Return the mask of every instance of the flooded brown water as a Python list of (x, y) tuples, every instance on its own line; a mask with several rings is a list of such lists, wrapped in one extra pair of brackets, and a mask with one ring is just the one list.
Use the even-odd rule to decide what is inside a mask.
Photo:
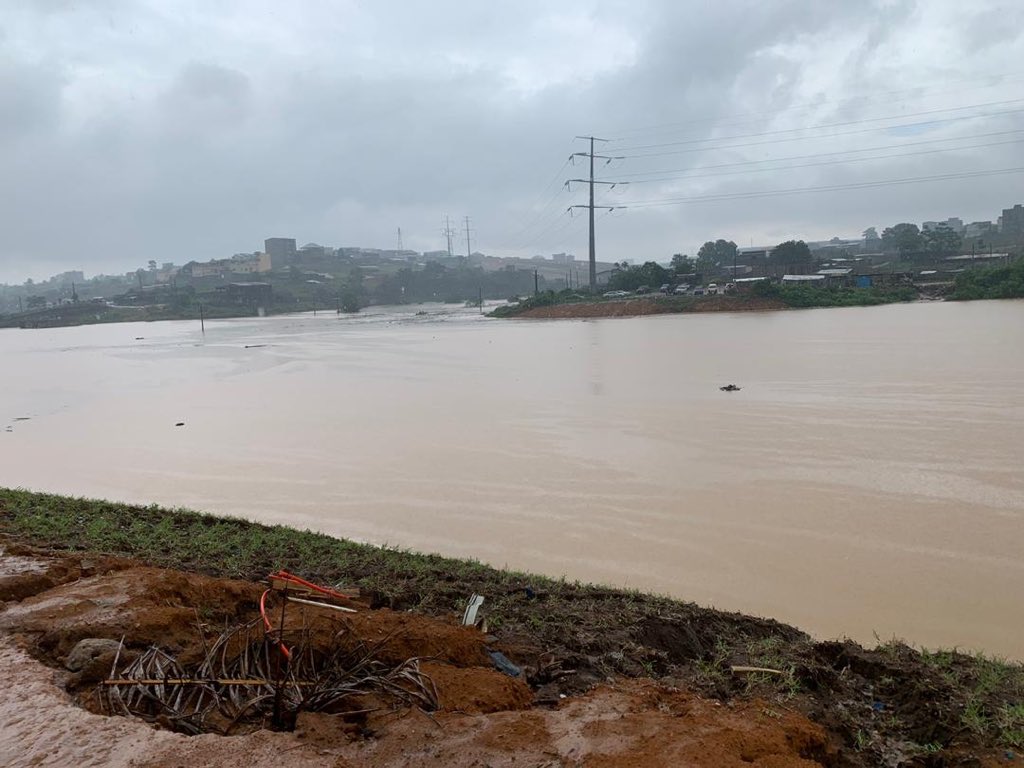
[[(663, 592), (717, 607), (773, 616), (823, 637), (846, 635), (865, 642), (897, 636), (927, 646), (961, 646), (1024, 659), (1024, 472), (1024, 301), (1007, 301), (582, 321), (498, 321), (439, 306), (373, 310), (351, 319), (325, 315), (210, 322), (203, 337), (194, 322), (128, 324), (34, 331), (0, 331), (0, 484), (119, 500), (182, 506), (307, 527), (351, 538), (485, 560), (491, 564)], [(724, 394), (718, 386), (733, 382), (743, 390)]]

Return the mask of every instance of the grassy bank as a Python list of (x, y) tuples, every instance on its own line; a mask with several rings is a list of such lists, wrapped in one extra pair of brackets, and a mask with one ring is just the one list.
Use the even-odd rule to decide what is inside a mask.
[(786, 285), (763, 282), (756, 285), (750, 295), (754, 297), (776, 298), (790, 308), (807, 308), (867, 306), (914, 301), (918, 298), (918, 291), (911, 286), (879, 288), (817, 287), (801, 285)]
[[(776, 705), (798, 708), (831, 730), (849, 751), (848, 765), (878, 765), (897, 757), (911, 759), (967, 749), (1024, 748), (1024, 670), (1021, 666), (952, 651), (925, 654), (896, 641), (869, 651), (851, 642), (817, 642), (793, 627), (765, 619), (707, 609), (678, 600), (492, 568), (480, 563), (360, 544), (315, 533), (195, 513), (0, 489), (0, 532), (38, 547), (126, 555), (150, 564), (214, 575), (258, 580), (279, 567), (321, 582), (361, 585), (376, 604), (444, 616), (457, 616), (471, 593), (485, 595), (484, 613), (500, 647), (514, 658), (535, 665), (530, 681), (538, 690), (573, 692), (613, 675), (658, 677), (721, 698), (757, 695)], [(769, 666), (779, 674), (734, 674), (731, 665)]]
[[(797, 308), (867, 306), (912, 301), (918, 298), (918, 292), (913, 287), (879, 288), (834, 288), (782, 285), (765, 282), (758, 284), (747, 293), (724, 296), (707, 296), (703, 297), (648, 294), (623, 300), (586, 296), (573, 291), (543, 292), (514, 304), (496, 308), (490, 315), (499, 318), (522, 317), (573, 317), (620, 316), (636, 314), (664, 314), (715, 311), (721, 311), (723, 303), (728, 305), (725, 311), (761, 310), (767, 308)], [(629, 308), (623, 311), (612, 311), (628, 304)]]
[(1020, 298), (1024, 297), (1024, 259), (1020, 259), (1007, 265), (973, 269), (956, 276), (954, 288), (949, 298), (953, 300)]

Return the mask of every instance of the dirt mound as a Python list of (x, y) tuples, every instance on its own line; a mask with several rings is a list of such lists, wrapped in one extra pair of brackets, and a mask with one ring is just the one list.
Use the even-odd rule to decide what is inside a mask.
[(697, 766), (711, 768), (760, 766), (764, 768), (803, 768), (835, 764), (835, 754), (824, 731), (796, 713), (770, 709), (758, 702), (730, 708), (649, 682), (632, 682), (601, 686), (582, 696), (565, 699), (559, 707), (473, 716), (442, 713), (431, 719), (413, 714), (375, 724), (377, 739), (353, 743), (343, 753), (354, 765), (423, 766), (443, 765), (460, 766), (595, 766), (613, 768)]
[[(204, 643), (198, 627), (208, 630), (254, 619), (262, 585), (130, 565), (88, 576), (74, 557), (63, 562), (0, 557), (0, 581), (51, 572), (81, 577), (7, 604), (0, 612), (0, 678), (17, 683), (0, 687), (0, 764), (54, 766), (80, 763), (119, 766), (279, 766), (371, 766), (585, 765), (589, 766), (662, 765), (792, 767), (830, 764), (834, 757), (824, 731), (802, 716), (755, 703), (725, 706), (647, 681), (603, 685), (582, 696), (562, 699), (557, 707), (537, 708), (527, 683), (494, 670), (485, 649), (485, 637), (477, 630), (412, 614), (378, 609), (343, 615), (315, 608), (294, 612), (285, 629), (297, 621), (324, 638), (376, 648), (392, 660), (427, 658), (419, 668), (437, 690), (439, 710), (431, 715), (373, 693), (357, 696), (359, 711), (300, 714), (291, 733), (260, 730), (231, 738), (203, 734), (190, 738), (147, 726), (137, 719), (101, 716), (75, 706), (39, 659), (59, 666), (78, 640), (86, 638), (124, 639), (129, 649), (155, 645), (187, 656)], [(56, 680), (81, 682), (87, 672), (96, 680), (109, 668), (109, 645), (93, 641), (98, 653), (76, 677), (61, 671)], [(12, 644), (16, 637), (38, 657), (34, 660)]]
[(379, 645), (378, 656), (384, 661), (396, 663), (412, 658), (427, 658), (446, 662), (456, 666), (490, 666), (490, 661), (485, 651), (484, 638), (478, 630), (410, 613), (381, 609), (349, 615), (347, 621), (357, 637), (369, 644)]
[(6, 539), (0, 539), (0, 604), (9, 601), (18, 601), (56, 586), (90, 576), (109, 573), (121, 569), (131, 567), (131, 561), (121, 558), (103, 556), (95, 557), (54, 556)]
[(582, 302), (531, 308), (514, 316), (527, 318), (582, 318), (623, 317), (679, 313), (761, 311), (787, 309), (787, 305), (776, 299), (759, 299), (755, 298), (718, 296), (682, 301), (677, 299), (654, 297), (629, 299), (618, 301)]
[[(255, 612), (261, 590), (259, 586), (246, 582), (219, 579), (156, 568), (130, 567), (126, 569), (87, 577), (46, 590), (9, 606), (0, 616), (0, 630), (32, 636), (36, 649), (61, 663), (79, 640), (86, 638), (125, 639), (126, 646), (135, 649), (157, 644), (178, 653), (198, 650), (201, 640), (197, 633), (197, 623), (223, 626), (225, 622), (240, 622)], [(74, 573), (74, 565), (69, 565), (67, 570)]]
[(494, 670), (482, 668), (462, 668), (434, 662), (426, 662), (421, 667), (422, 671), (431, 678), (438, 691), (441, 710), (474, 714), (488, 713), (529, 708), (534, 698), (533, 693), (525, 682)]

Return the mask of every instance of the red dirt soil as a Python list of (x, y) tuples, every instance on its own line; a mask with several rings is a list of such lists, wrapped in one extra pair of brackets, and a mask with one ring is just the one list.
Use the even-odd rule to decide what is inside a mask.
[(702, 312), (723, 312), (762, 311), (788, 309), (780, 300), (718, 296), (699, 299), (681, 309), (679, 303), (654, 297), (628, 299), (619, 301), (585, 302), (539, 307), (527, 310), (514, 316), (520, 318), (540, 318), (557, 319), (582, 318), (624, 317), (661, 314), (672, 314)]
[[(77, 640), (87, 637), (119, 640), (124, 634), (126, 646), (140, 648), (153, 644), (185, 654), (196, 645), (196, 614), (214, 626), (251, 619), (262, 586), (134, 565), (126, 561), (83, 562), (80, 558), (0, 557), (0, 592), (9, 601), (0, 608), (0, 722), (0, 766), (245, 766), (465, 766), (721, 766), (804, 767), (834, 764), (835, 753), (824, 730), (799, 714), (756, 702), (724, 705), (646, 680), (610, 682), (548, 708), (532, 705), (533, 694), (523, 682), (493, 670), (485, 653), (485, 637), (475, 630), (412, 614), (362, 609), (347, 626), (367, 644), (392, 637), (382, 648), (395, 658), (434, 657), (420, 666), (437, 687), (441, 710), (430, 715), (408, 707), (372, 713), (358, 725), (332, 714), (300, 714), (294, 732), (259, 731), (241, 736), (185, 736), (155, 728), (137, 719), (99, 715), (79, 707), (67, 690), (86, 691), (109, 672), (111, 659), (102, 657), (75, 676), (58, 667)], [(25, 596), (29, 576), (40, 592)]]

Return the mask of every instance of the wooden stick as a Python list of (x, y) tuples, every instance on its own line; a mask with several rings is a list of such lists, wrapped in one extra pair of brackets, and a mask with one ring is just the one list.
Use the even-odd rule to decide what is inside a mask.
[(341, 612), (352, 613), (357, 613), (357, 610), (345, 607), (309, 600), (293, 597), (286, 594), (286, 599), (289, 601), (307, 605), (331, 609)]
[(743, 673), (762, 673), (778, 675), (782, 675), (786, 674), (784, 671), (780, 670), (762, 667), (733, 665), (731, 667), (731, 671), (736, 674)]

